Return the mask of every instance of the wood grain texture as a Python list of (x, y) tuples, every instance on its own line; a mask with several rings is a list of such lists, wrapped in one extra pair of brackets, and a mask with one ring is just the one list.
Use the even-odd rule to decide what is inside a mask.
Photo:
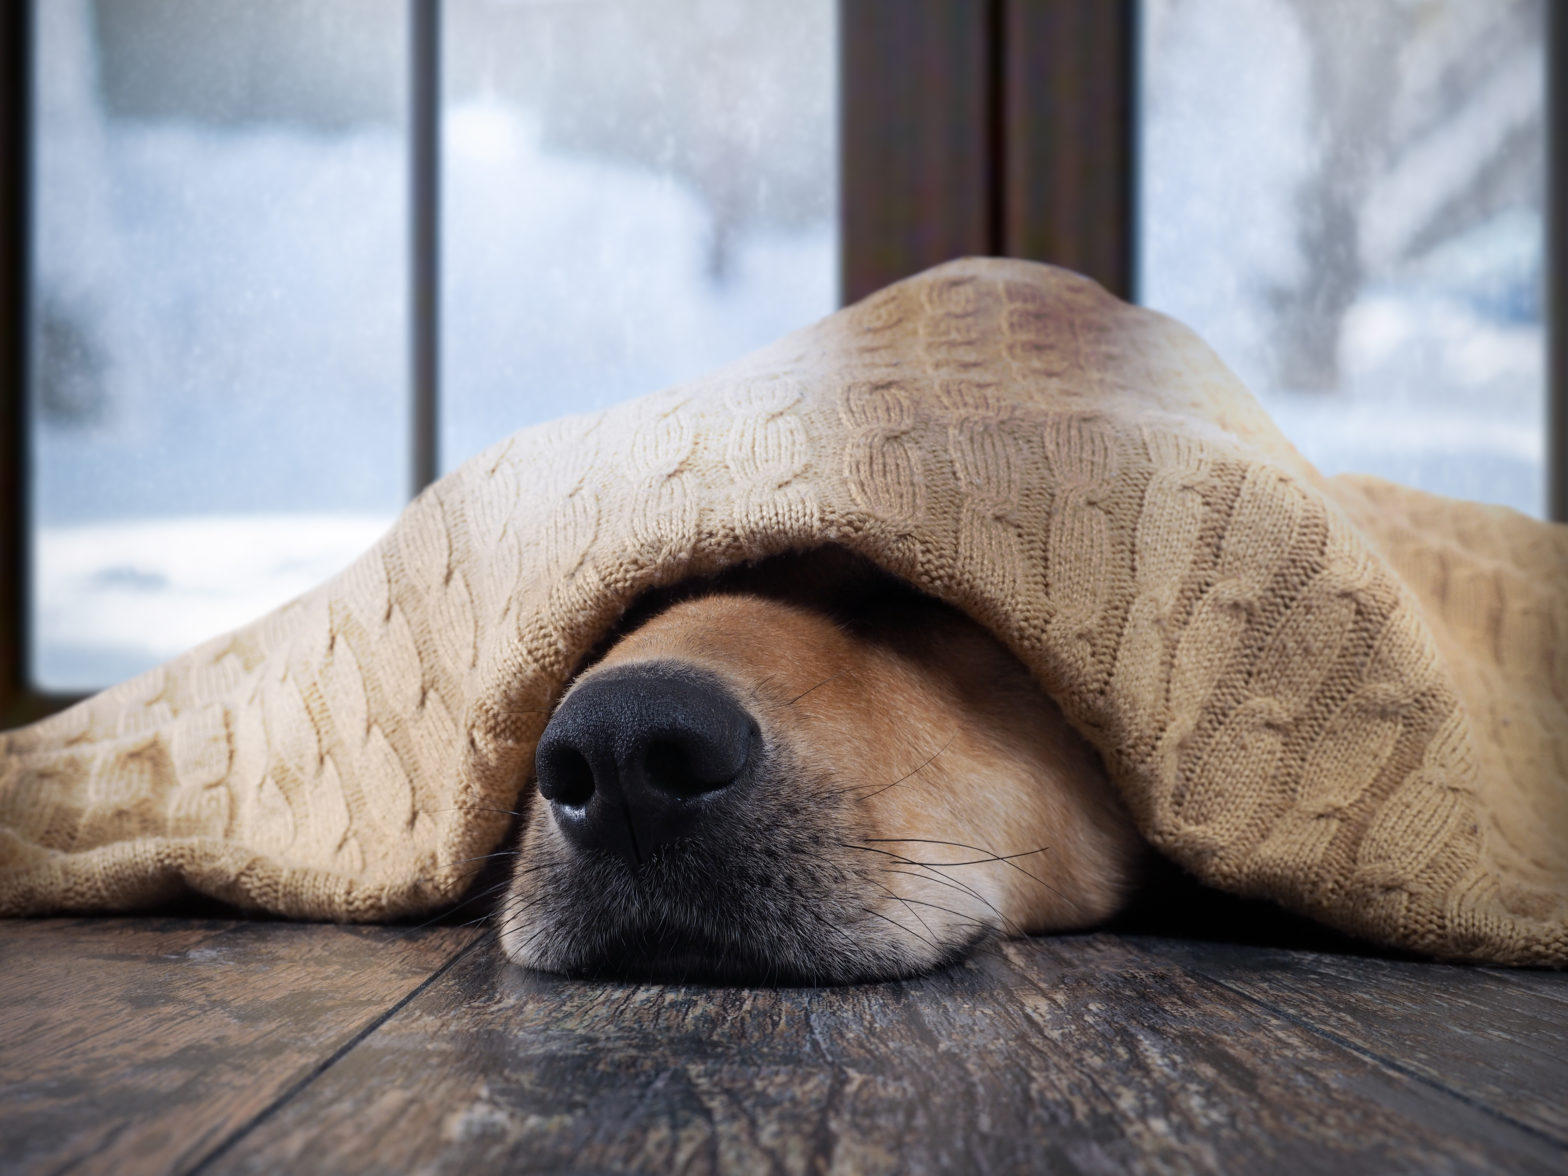
[(0, 1172), (186, 1172), (233, 1133), (244, 1128), (397, 1005), (473, 941), (474, 931), (457, 928), (407, 929), (171, 919), (7, 921), (0, 931)]
[[(473, 1170), (882, 1172), (1033, 1171), (1548, 1172), (1562, 1170), (1568, 1150), (1394, 1064), (1319, 1032), (1304, 1018), (1241, 994), (1177, 958), (1178, 951), (1104, 935), (1006, 943), (942, 974), (905, 983), (810, 991), (585, 984), (518, 972), (487, 949), (475, 950), (205, 1170), (220, 1172), (409, 1170), (436, 1173)], [(1521, 1084), (1552, 1077), (1532, 1071)]]
[(1523, 983), (1483, 969), (1418, 962), (1193, 943), (1164, 943), (1148, 948), (1156, 958), (1171, 959), (1237, 993), (1271, 1007), (1358, 1052), (1389, 1059), (1406, 1073), (1452, 1092), (1504, 1118), (1568, 1144), (1568, 1007), (1568, 974), (1539, 972), (1518, 974)]
[(1568, 1002), (1568, 975), (1561, 971), (1546, 969), (1514, 969), (1484, 968), (1479, 970), (1497, 979), (1527, 988), (1532, 992), (1562, 1002)]

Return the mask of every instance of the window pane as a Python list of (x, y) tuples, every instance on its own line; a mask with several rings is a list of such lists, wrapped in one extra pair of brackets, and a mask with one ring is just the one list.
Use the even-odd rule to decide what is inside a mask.
[(582, 0), (572, 3), (447, 0), (444, 121), (442, 458), (444, 469), (521, 425), (598, 407), (703, 373), (836, 308), (836, 5), (830, 0), (762, 4), (743, 0)]
[(1543, 0), (1143, 0), (1141, 299), (1197, 328), (1256, 392), (1294, 442), (1325, 472), (1366, 471), (1446, 494), (1500, 502), (1539, 516), (1545, 508)]
[(40, 0), (36, 5), (35, 240), (33, 430), (33, 680), (48, 690), (96, 689), (284, 602), (340, 567), (372, 541), (405, 500), (407, 485), (405, 42), (404, 6), (376, 1)]

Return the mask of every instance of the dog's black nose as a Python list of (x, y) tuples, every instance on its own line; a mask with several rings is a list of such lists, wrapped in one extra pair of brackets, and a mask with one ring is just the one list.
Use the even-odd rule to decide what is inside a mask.
[(760, 739), (757, 723), (725, 686), (695, 670), (652, 663), (609, 669), (578, 686), (551, 717), (535, 753), (538, 784), (562, 833), (578, 847), (614, 852), (636, 866), (661, 845), (690, 834), (745, 776)]

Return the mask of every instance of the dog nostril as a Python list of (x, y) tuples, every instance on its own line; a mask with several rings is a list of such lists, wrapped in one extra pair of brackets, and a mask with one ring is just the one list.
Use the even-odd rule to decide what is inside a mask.
[(704, 731), (681, 732), (681, 738), (656, 738), (648, 744), (642, 754), (642, 768), (648, 785), (676, 797), (690, 799), (728, 786), (744, 768), (756, 733), (754, 727), (744, 733), (731, 731), (716, 733)]
[(707, 789), (697, 783), (691, 765), (691, 758), (684, 749), (677, 744), (665, 741), (656, 741), (646, 748), (643, 755), (643, 767), (647, 780), (652, 786), (676, 795), (694, 795)]
[(559, 744), (548, 749), (545, 755), (539, 757), (537, 764), (538, 785), (540, 793), (550, 802), (573, 808), (579, 808), (587, 804), (594, 792), (594, 776), (588, 761), (578, 749), (569, 745)]

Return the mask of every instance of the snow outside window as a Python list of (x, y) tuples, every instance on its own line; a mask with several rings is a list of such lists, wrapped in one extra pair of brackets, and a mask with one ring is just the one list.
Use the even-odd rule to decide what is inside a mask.
[[(284, 602), (345, 566), (393, 521), (409, 487), (407, 8), (384, 0), (39, 0), (35, 5), (36, 118), (31, 675), (45, 691), (87, 691), (127, 677)], [(527, 423), (600, 407), (702, 373), (831, 311), (837, 306), (835, 8), (831, 0), (756, 5), (745, 0), (634, 0), (561, 4), (450, 0), (443, 4), (442, 469)]]
[(1501, 503), (1540, 517), (1545, 511), (1544, 120), (1545, 0), (1145, 0), (1142, 6), (1140, 300), (1194, 326), (1258, 395), (1290, 439), (1324, 472), (1371, 472), (1440, 493)]

